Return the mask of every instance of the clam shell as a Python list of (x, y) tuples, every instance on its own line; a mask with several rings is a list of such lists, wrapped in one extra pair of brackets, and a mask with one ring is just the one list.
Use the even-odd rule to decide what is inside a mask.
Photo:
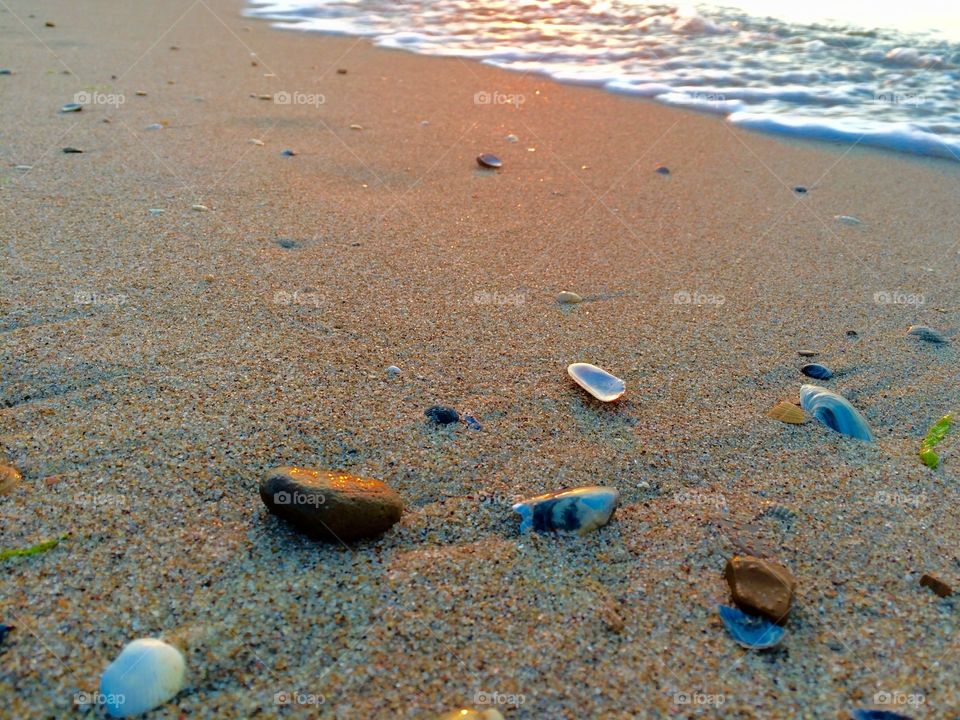
[(908, 335), (913, 336), (925, 341), (937, 344), (949, 344), (949, 340), (937, 331), (927, 326), (921, 325), (913, 325), (908, 330)]
[(842, 396), (826, 388), (810, 384), (806, 384), (801, 387), (800, 392), (801, 407), (821, 422), (836, 431), (865, 441), (872, 442), (874, 438), (865, 418)]
[(520, 533), (533, 529), (538, 532), (562, 531), (583, 534), (607, 524), (612, 516), (619, 502), (619, 492), (616, 488), (597, 486), (588, 486), (578, 488), (548, 493), (517, 503), (511, 508), (521, 516)]
[(833, 372), (825, 366), (817, 363), (810, 363), (801, 367), (801, 373), (809, 377), (816, 379), (826, 380), (833, 377)]
[(561, 291), (557, 297), (557, 302), (564, 304), (574, 304), (582, 302), (583, 298), (575, 292), (567, 291)]
[(783, 401), (779, 403), (767, 413), (768, 416), (786, 423), (795, 424), (802, 424), (807, 422), (808, 418), (802, 409), (790, 402)]
[(183, 687), (185, 675), (185, 662), (180, 650), (156, 638), (136, 639), (125, 646), (118, 657), (106, 668), (101, 678), (100, 691), (104, 697), (107, 711), (113, 717), (130, 717), (147, 712), (171, 700)]
[(603, 402), (611, 402), (622, 396), (625, 391), (625, 382), (602, 369), (589, 363), (575, 363), (568, 366), (567, 371), (571, 378), (581, 387), (597, 399)]
[(486, 168), (497, 169), (502, 167), (502, 161), (497, 157), (488, 153), (480, 154), (476, 159), (478, 164), (482, 167)]
[(748, 649), (759, 650), (771, 648), (779, 644), (784, 637), (785, 629), (761, 616), (749, 615), (734, 607), (720, 605), (718, 609), (722, 622), (730, 635), (739, 645)]

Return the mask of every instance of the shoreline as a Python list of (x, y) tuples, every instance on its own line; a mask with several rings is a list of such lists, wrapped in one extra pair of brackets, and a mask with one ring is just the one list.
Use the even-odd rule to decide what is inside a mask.
[[(187, 688), (148, 717), (426, 717), (493, 697), (507, 719), (708, 717), (721, 702), (726, 718), (821, 718), (873, 705), (877, 693), (912, 693), (924, 703), (886, 708), (932, 719), (960, 707), (952, 607), (918, 582), (928, 572), (957, 587), (956, 438), (947, 437), (939, 470), (923, 467), (916, 452), (928, 427), (960, 402), (954, 345), (934, 347), (906, 337), (906, 326), (924, 323), (952, 336), (960, 325), (955, 163), (868, 148), (843, 149), (742, 131), (718, 118), (459, 60), (383, 51), (362, 40), (279, 31), (241, 15), (239, 2), (118, 7), (101, 0), (83, 8), (58, 0), (40, 10), (18, 0), (0, 13), (2, 118), (1, 220), (9, 230), (0, 291), (0, 461), (17, 465), (24, 481), (0, 501), (0, 551), (70, 534), (43, 555), (6, 561), (0, 621), (17, 627), (0, 647), (0, 682), (12, 717), (77, 716), (76, 694), (94, 692), (103, 670), (134, 637), (193, 635)], [(329, 467), (383, 480), (401, 495), (407, 510), (385, 537), (344, 547), (311, 541), (268, 515), (256, 491), (262, 472), (279, 464)], [(730, 600), (722, 569), (732, 553), (778, 558), (800, 583), (782, 648), (747, 654), (726, 635), (715, 609)], [(590, 483), (617, 486), (622, 500), (611, 524), (580, 539), (520, 535), (512, 501)], [(877, 442), (860, 444), (814, 422), (792, 427), (765, 416), (778, 401), (797, 400), (805, 347), (837, 373), (829, 382), (867, 417)], [(577, 360), (595, 363), (626, 381), (627, 391), (613, 406), (590, 401), (564, 371)], [(436, 403), (472, 413), (484, 429), (435, 428), (423, 412)], [(57, 113), (78, 92), (123, 94), (125, 102)], [(520, 106), (474, 104), (479, 92), (523, 96)], [(555, 302), (560, 290), (577, 291), (587, 302), (566, 309)], [(504, 160), (497, 173), (476, 168), (482, 151)], [(315, 700), (281, 707), (273, 699), (285, 691)], [(260, 95), (315, 98), (281, 105)], [(678, 705), (679, 695), (713, 701)]]

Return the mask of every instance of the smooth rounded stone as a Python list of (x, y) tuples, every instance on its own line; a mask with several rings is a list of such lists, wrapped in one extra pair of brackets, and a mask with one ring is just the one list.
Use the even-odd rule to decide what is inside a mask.
[(286, 149), (281, 152), (282, 156), (291, 157), (297, 155), (297, 154), (294, 150), (290, 149)]
[(114, 717), (130, 717), (144, 713), (158, 707), (173, 698), (183, 687), (186, 667), (183, 655), (178, 649), (159, 639), (147, 638), (132, 641), (125, 646), (118, 657), (104, 670), (100, 684), (100, 692), (103, 696), (108, 714)]
[(584, 300), (579, 294), (569, 291), (561, 291), (557, 297), (557, 302), (564, 304), (575, 304), (580, 303)]
[(205, 212), (210, 211), (208, 207), (202, 204), (195, 204), (190, 208), (194, 211), (199, 212)]
[(575, 363), (568, 366), (567, 371), (571, 378), (581, 387), (594, 397), (603, 402), (611, 402), (622, 396), (626, 390), (625, 382), (597, 366), (587, 363)]
[(78, 103), (69, 103), (62, 106), (60, 112), (65, 113), (79, 112), (83, 110), (83, 106)]
[(470, 708), (463, 708), (445, 713), (437, 718), (437, 720), (504, 720), (503, 716), (498, 710), (491, 708), (481, 711)]
[(655, 172), (662, 175), (669, 175), (670, 173), (669, 168), (663, 165), (657, 165), (654, 169)]
[(84, 151), (75, 147), (67, 146), (62, 149), (62, 152), (66, 154), (82, 154)]
[(435, 405), (425, 410), (425, 416), (437, 424), (450, 424), (460, 422), (460, 417), (458, 413), (454, 408), (446, 406)]
[(0, 464), (0, 495), (5, 495), (11, 493), (22, 481), (22, 475), (18, 469), (12, 465)]
[(833, 372), (823, 365), (813, 363), (802, 366), (800, 370), (804, 375), (817, 379), (827, 380), (833, 377)]
[(785, 630), (780, 626), (760, 616), (746, 614), (737, 608), (722, 605), (717, 608), (724, 625), (731, 637), (742, 647), (753, 650), (761, 650), (774, 647), (779, 644), (785, 634)]
[(532, 529), (537, 532), (571, 532), (582, 535), (605, 525), (610, 521), (619, 502), (620, 496), (617, 488), (597, 486), (587, 486), (567, 490), (557, 491), (545, 494), (514, 504), (511, 508), (521, 516), (520, 532), (524, 533)]
[(795, 186), (794, 188), (794, 192), (798, 194), (806, 194), (808, 191), (806, 187), (802, 186)]
[(480, 154), (476, 159), (478, 164), (482, 167), (492, 169), (497, 169), (502, 167), (502, 161), (497, 157), (488, 153)]
[(734, 556), (728, 560), (724, 573), (736, 605), (748, 612), (761, 615), (776, 623), (783, 623), (789, 613), (796, 587), (796, 580), (787, 568), (773, 561), (749, 556)]
[(873, 435), (865, 419), (845, 398), (829, 389), (810, 384), (801, 385), (800, 394), (801, 407), (815, 418), (835, 431), (869, 442), (873, 441)]
[(920, 585), (928, 588), (933, 591), (936, 595), (942, 598), (948, 597), (953, 594), (953, 590), (950, 585), (930, 574), (924, 573), (920, 580)]
[(400, 368), (394, 365), (386, 367), (386, 372), (389, 377), (395, 377), (399, 376), (402, 372)]
[(949, 344), (950, 341), (939, 332), (927, 326), (921, 325), (912, 325), (908, 330), (908, 335), (915, 337), (930, 343), (939, 344)]
[(797, 351), (799, 356), (804, 357), (813, 357), (819, 355), (819, 351), (805, 349)]
[(804, 411), (800, 407), (789, 402), (783, 401), (779, 403), (767, 413), (768, 416), (785, 423), (794, 424), (802, 424), (807, 423), (808, 419)]
[(380, 480), (355, 476), (342, 472), (302, 467), (283, 466), (269, 470), (262, 479), (259, 490), (261, 498), (271, 512), (288, 521), (310, 536), (331, 541), (343, 541), (380, 535), (401, 519), (403, 505), (400, 495)]

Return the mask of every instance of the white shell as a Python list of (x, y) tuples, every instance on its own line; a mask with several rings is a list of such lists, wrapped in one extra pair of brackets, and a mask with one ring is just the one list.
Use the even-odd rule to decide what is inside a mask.
[(836, 431), (869, 442), (874, 439), (870, 429), (864, 417), (842, 396), (826, 388), (810, 384), (801, 385), (800, 394), (801, 407), (821, 422)]
[(185, 662), (180, 650), (156, 638), (135, 639), (125, 646), (118, 657), (108, 666), (101, 677), (100, 692), (104, 697), (108, 714), (113, 717), (129, 717), (141, 714), (160, 706), (174, 697), (183, 687), (185, 675)]
[(568, 373), (575, 382), (594, 397), (603, 402), (610, 402), (617, 399), (625, 393), (625, 382), (597, 366), (587, 363), (575, 363), (568, 366)]

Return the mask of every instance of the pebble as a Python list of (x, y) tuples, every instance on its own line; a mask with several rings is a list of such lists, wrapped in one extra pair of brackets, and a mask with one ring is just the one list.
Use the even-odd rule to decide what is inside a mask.
[(912, 325), (908, 330), (908, 335), (915, 337), (930, 343), (939, 344), (949, 344), (949, 340), (937, 331), (927, 326), (921, 325)]
[(574, 304), (582, 302), (583, 298), (577, 293), (569, 291), (561, 291), (557, 297), (557, 302), (564, 304)]
[(106, 668), (101, 677), (100, 688), (108, 714), (114, 717), (129, 717), (145, 713), (164, 704), (175, 696), (183, 687), (186, 667), (183, 655), (178, 649), (159, 639), (148, 638), (135, 640), (127, 644), (116, 659)]
[(166, 211), (163, 209), (156, 208), (152, 208), (148, 210), (148, 211), (150, 215), (159, 215), (164, 213)]
[(489, 153), (485, 153), (477, 156), (476, 161), (481, 167), (493, 169), (498, 169), (502, 167), (502, 161), (497, 157)]
[(833, 377), (833, 372), (825, 366), (814, 363), (812, 364), (807, 364), (801, 367), (801, 373), (809, 377), (817, 379), (826, 380)]
[(603, 402), (611, 402), (622, 396), (625, 391), (625, 382), (602, 369), (589, 363), (575, 363), (568, 366), (567, 371), (571, 378), (581, 387), (594, 397)]
[(191, 206), (192, 210), (199, 212), (205, 212), (210, 211), (208, 207), (202, 204), (195, 204)]
[(10, 632), (15, 629), (15, 626), (12, 626), (4, 624), (0, 624), (0, 644), (3, 643)]
[(160, 123), (153, 123), (145, 127), (146, 130), (160, 130), (164, 128), (164, 125)]
[(865, 418), (842, 396), (826, 388), (810, 384), (801, 385), (800, 394), (801, 407), (818, 420), (837, 432), (868, 442), (872, 442), (874, 438)]
[(403, 372), (400, 368), (394, 365), (386, 367), (386, 372), (388, 376), (392, 377), (397, 377)]
[(801, 407), (786, 401), (782, 401), (769, 411), (766, 415), (780, 421), (791, 424), (803, 424), (809, 420)]
[(380, 480), (355, 476), (347, 473), (314, 468), (285, 466), (271, 469), (264, 475), (259, 488), (261, 499), (271, 512), (287, 520), (308, 535), (330, 541), (344, 541), (380, 535), (400, 520), (403, 510), (402, 500), (396, 492)]
[(450, 424), (459, 422), (460, 418), (459, 414), (454, 408), (446, 406), (435, 405), (427, 409), (424, 415), (437, 424)]
[(364, 129), (362, 125), (356, 124), (352, 124), (348, 127), (352, 130), (360, 131)]
[(297, 154), (294, 150), (290, 149), (284, 149), (281, 154), (284, 156), (291, 157), (296, 155)]
[(620, 498), (618, 490), (611, 487), (588, 486), (572, 489), (552, 492), (516, 503), (511, 508), (521, 516), (520, 533), (532, 530), (539, 532), (549, 532), (553, 531), (572, 532), (582, 535), (607, 524), (613, 515)]
[(506, 142), (515, 143), (519, 141), (519, 139), (516, 135), (512, 134), (510, 134), (505, 137)]
[(0, 76), (9, 76), (14, 74), (12, 70), (4, 68), (5, 69), (0, 69)]
[(806, 194), (807, 192), (807, 188), (803, 186), (796, 186), (793, 191), (799, 194)]
[(45, 21), (45, 27), (52, 28), (57, 27), (54, 25), (56, 24), (51, 21), (47, 21), (46, 23)]
[(62, 148), (62, 152), (66, 154), (80, 154), (84, 152), (83, 150), (70, 146)]
[(503, 716), (498, 710), (491, 708), (481, 711), (470, 708), (463, 708), (445, 713), (437, 718), (437, 720), (504, 720)]
[(951, 586), (932, 575), (925, 573), (920, 580), (920, 585), (929, 588), (938, 596), (942, 598), (948, 597), (952, 595), (953, 591)]
[(669, 168), (663, 165), (657, 165), (654, 169), (655, 172), (662, 175), (669, 175), (670, 173)]
[(264, 146), (264, 142), (261, 140), (254, 138), (253, 138), (248, 141), (251, 144), (258, 146)]
[(18, 469), (12, 465), (0, 464), (0, 495), (5, 495), (11, 493), (22, 481), (22, 475)]
[(144, 97), (142, 96), (147, 96), (147, 92), (142, 90), (137, 90), (134, 95)]
[(275, 241), (281, 248), (288, 249), (298, 249), (302, 247), (300, 243), (293, 239), (289, 238), (280, 238)]
[(785, 634), (785, 629), (761, 616), (749, 615), (734, 607), (720, 605), (717, 609), (724, 625), (731, 637), (742, 647), (753, 650), (759, 650), (771, 648), (779, 644)]
[(834, 216), (835, 220), (848, 225), (861, 225), (862, 223), (859, 219), (853, 216), (843, 215)]
[(348, 73), (347, 69), (343, 68), (338, 68), (336, 72), (338, 73), (336, 74), (344, 75)]
[(749, 556), (735, 556), (728, 560), (724, 573), (732, 594), (734, 602), (743, 610), (761, 615), (781, 625), (786, 619), (791, 607), (796, 587), (796, 580), (787, 568), (773, 561)]
[(63, 113), (79, 112), (83, 110), (83, 106), (78, 103), (69, 103), (62, 106), (60, 112)]
[(798, 355), (802, 357), (813, 357), (819, 355), (819, 351), (809, 350), (798, 350)]
[(858, 337), (858, 332), (855, 330), (850, 329), (845, 332), (846, 336), (852, 338)]

